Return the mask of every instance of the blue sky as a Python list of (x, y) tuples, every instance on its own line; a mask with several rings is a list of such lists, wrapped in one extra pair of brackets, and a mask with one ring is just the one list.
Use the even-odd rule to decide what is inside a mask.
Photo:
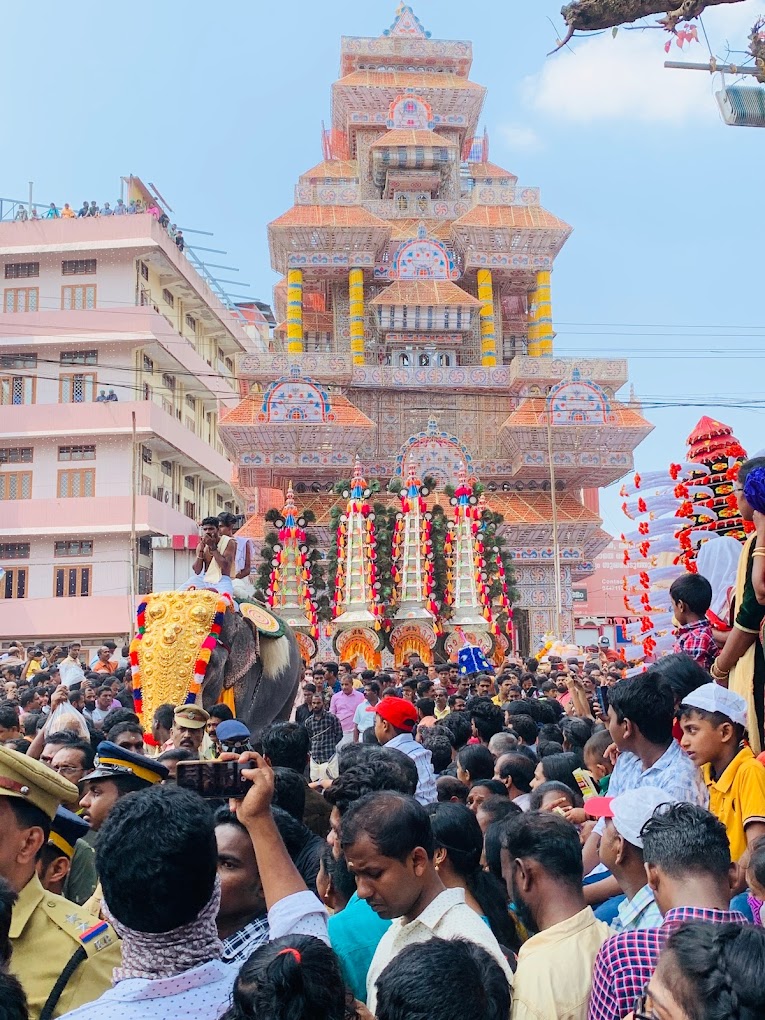
[[(657, 31), (608, 34), (575, 43), (572, 51), (547, 59), (561, 25), (559, 0), (507, 0), (482, 7), (452, 0), (417, 0), (414, 10), (435, 38), (469, 38), (474, 44), (473, 78), (489, 88), (483, 119), (489, 130), (492, 160), (514, 171), (523, 183), (541, 186), (543, 205), (575, 226), (553, 276), (553, 305), (560, 353), (629, 356), (632, 383), (656, 429), (636, 454), (643, 472), (682, 458), (685, 437), (704, 412), (728, 421), (751, 453), (765, 446), (763, 409), (746, 406), (763, 396), (762, 253), (762, 132), (723, 126), (708, 75), (663, 69), (665, 36)], [(32, 0), (4, 11), (4, 36), (8, 41), (0, 67), (4, 143), (0, 195), (23, 198), (32, 179), (37, 201), (116, 200), (120, 174), (134, 173), (155, 184), (176, 211), (177, 223), (216, 234), (198, 243), (230, 253), (210, 260), (240, 267), (241, 293), (269, 297), (275, 277), (269, 266), (265, 225), (290, 206), (296, 177), (321, 159), (320, 123), (329, 121), (329, 87), (338, 74), (340, 35), (377, 35), (392, 22), (397, 0), (295, 0), (292, 5), (164, 0), (140, 15), (121, 4)], [(705, 26), (715, 52), (725, 55), (725, 39), (741, 49), (748, 29), (765, 2), (750, 0), (706, 14)], [(612, 492), (602, 500), (606, 526), (618, 533), (625, 525)], [(672, 59), (704, 60), (709, 52), (700, 44)]]

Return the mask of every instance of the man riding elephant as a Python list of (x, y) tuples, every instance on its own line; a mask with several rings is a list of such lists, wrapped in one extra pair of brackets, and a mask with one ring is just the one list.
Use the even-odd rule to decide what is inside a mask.
[(192, 575), (183, 587), (184, 590), (191, 588), (211, 589), (233, 596), (233, 579), (237, 550), (237, 541), (228, 535), (222, 535), (220, 531), (220, 520), (216, 517), (206, 517), (201, 524), (202, 536), (196, 550), (196, 557), (192, 566)]

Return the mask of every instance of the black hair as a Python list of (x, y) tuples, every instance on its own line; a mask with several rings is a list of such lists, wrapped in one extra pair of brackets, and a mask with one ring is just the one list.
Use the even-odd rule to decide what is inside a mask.
[(21, 707), (24, 708), (33, 700), (37, 693), (36, 689), (30, 688), (21, 691), (18, 696), (18, 700)]
[(535, 766), (527, 757), (519, 752), (511, 752), (503, 757), (499, 770), (500, 779), (512, 778), (513, 785), (526, 794), (531, 792), (531, 782), (534, 778)]
[(679, 704), (692, 691), (710, 682), (710, 676), (696, 660), (684, 653), (676, 653), (663, 656), (651, 666), (646, 675), (663, 678), (669, 685), (673, 692), (675, 704)]
[(425, 697), (427, 692), (428, 691), (435, 686), (435, 681), (428, 679), (418, 681), (417, 686), (417, 692), (419, 697)]
[(305, 727), (293, 722), (275, 722), (264, 727), (261, 736), (262, 752), (264, 757), (268, 759), (273, 767), (278, 766), (292, 769), (302, 775), (305, 771), (310, 748), (310, 737)]
[(465, 940), (432, 938), (425, 942), (407, 946), (397, 954), (385, 968), (377, 980), (377, 1020), (506, 1020), (510, 1010), (510, 989), (506, 976), (495, 958), (477, 944)]
[(435, 775), (441, 774), (452, 762), (452, 748), (449, 733), (439, 726), (426, 727), (419, 727), (418, 734), (423, 747), (431, 751), (431, 762)]
[(317, 836), (302, 822), (278, 806), (272, 805), (271, 812), (275, 823), (287, 851), (309, 890), (316, 893), (316, 880), (319, 870), (321, 850), (326, 844), (325, 840)]
[(613, 742), (608, 729), (595, 731), (584, 746), (583, 753), (584, 758), (589, 755), (598, 758), (600, 762), (604, 762), (604, 755), (606, 750)]
[(727, 882), (731, 861), (730, 848), (725, 826), (712, 814), (700, 806), (686, 802), (681, 802), (665, 807), (660, 805), (641, 830), (645, 865), (654, 865), (672, 877), (683, 877), (689, 873), (708, 874), (723, 882)]
[(501, 846), (508, 851), (511, 859), (531, 858), (538, 862), (548, 874), (573, 887), (580, 888), (583, 880), (582, 850), (577, 829), (564, 818), (552, 812), (535, 812), (512, 816), (503, 823)]
[(274, 794), (272, 803), (281, 808), (302, 823), (305, 810), (306, 788), (303, 778), (292, 769), (277, 766), (273, 768), (274, 778)]
[(443, 847), (455, 872), (465, 883), (467, 889), (478, 903), (499, 943), (517, 951), (520, 945), (517, 933), (508, 913), (506, 888), (491, 875), (482, 870), (483, 836), (474, 814), (464, 805), (452, 803), (435, 803), (427, 806), (426, 811), (429, 816), (436, 849)]
[(677, 713), (678, 720), (689, 716), (694, 715), (700, 719), (709, 721), (715, 729), (726, 723), (730, 724), (733, 729), (733, 733), (731, 743), (738, 745), (744, 736), (745, 732), (745, 727), (740, 724), (736, 723), (727, 715), (721, 712), (715, 712), (704, 710), (692, 705), (681, 704), (678, 708)]
[(493, 796), (508, 797), (508, 791), (504, 784), (497, 780), (492, 778), (488, 779), (480, 779), (471, 783), (470, 790), (479, 787), (483, 787), (489, 790)]
[[(212, 897), (217, 869), (217, 850), (212, 812), (206, 803), (196, 794), (176, 786), (156, 784), (138, 795), (121, 797), (113, 807), (100, 831), (96, 855), (97, 870), (101, 879), (104, 897), (114, 917), (130, 929), (151, 933), (167, 932), (193, 921)], [(135, 895), (138, 889), (151, 890), (151, 895)]]
[(265, 943), (256, 948), (241, 968), (234, 984), (231, 1005), (219, 1020), (345, 1020), (353, 1016), (336, 953), (324, 942), (311, 935), (289, 935)]
[(582, 807), (584, 802), (581, 793), (577, 796), (567, 784), (561, 781), (547, 781), (538, 786), (532, 793), (529, 802), (529, 811), (537, 811), (541, 810), (546, 795), (553, 792), (557, 794), (568, 798), (571, 807)]
[(494, 759), (486, 746), (472, 744), (461, 748), (457, 756), (458, 765), (469, 775), (471, 782), (480, 779), (488, 779), (493, 777), (494, 769)]
[(205, 517), (201, 522), (201, 527), (213, 526), (217, 529), (220, 525), (220, 521), (218, 517)]
[(0, 969), (0, 1015), (3, 1020), (28, 1020), (29, 1013), (27, 1000), (23, 987), (15, 976)]
[(729, 923), (689, 922), (672, 932), (659, 959), (673, 997), (690, 1020), (756, 1020), (765, 1014), (765, 973), (761, 964), (765, 953), (765, 932), (762, 927)]
[(110, 728), (106, 733), (106, 739), (112, 742), (116, 742), (116, 738), (125, 733), (133, 733), (140, 734), (142, 738), (144, 734), (141, 724), (128, 721), (120, 722)]
[(337, 765), (339, 774), (354, 766), (362, 761), (367, 759), (367, 751), (360, 743), (348, 743), (341, 746), (338, 752), (338, 758)]
[(668, 745), (672, 738), (674, 703), (672, 689), (665, 679), (658, 677), (650, 671), (618, 682), (609, 691), (609, 705), (613, 710), (619, 723), (627, 719), (638, 729), (645, 740), (652, 744), (659, 745)]
[(522, 809), (505, 794), (505, 796), (492, 796), (479, 805), (476, 813), (476, 817), (480, 814), (486, 814), (490, 820), (490, 824), (503, 820), (507, 817), (512, 814), (520, 813)]
[(61, 730), (49, 735), (45, 740), (45, 745), (53, 745), (61, 747), (68, 746), (72, 746), (82, 742), (81, 738), (78, 733), (65, 730)]
[(541, 726), (539, 730), (539, 741), (554, 741), (562, 744), (563, 740), (563, 732), (560, 726), (556, 723), (546, 723)]
[(15, 729), (20, 728), (19, 716), (17, 711), (13, 706), (3, 703), (0, 706), (0, 727), (7, 729)]
[(541, 724), (559, 723), (564, 715), (564, 710), (560, 703), (556, 700), (543, 697), (530, 703), (535, 706), (537, 715), (536, 721)]
[(183, 761), (193, 761), (198, 760), (198, 755), (194, 752), (185, 748), (170, 748), (159, 755), (156, 760), (161, 763), (172, 761), (180, 762)]
[(347, 862), (342, 854), (338, 857), (334, 856), (333, 848), (327, 845), (323, 848), (321, 855), (321, 863), (327, 875), (331, 880), (340, 897), (347, 903), (356, 891), (356, 881), (354, 876), (347, 867)]
[(513, 714), (511, 721), (512, 731), (528, 745), (536, 743), (539, 733), (536, 722), (529, 715)]
[(502, 872), (501, 852), (502, 846), (502, 837), (509, 815), (508, 818), (496, 821), (489, 825), (484, 836), (484, 854), (487, 870), (501, 881), (505, 882)]
[(503, 730), (504, 720), (502, 710), (489, 698), (479, 697), (471, 699), (467, 707), (471, 720), (475, 727), (482, 742), (488, 743), (491, 737)]
[(153, 722), (165, 729), (170, 730), (173, 726), (175, 705), (168, 703), (164, 703), (156, 707), (153, 718)]
[(688, 572), (673, 581), (669, 589), (670, 597), (677, 603), (682, 601), (692, 613), (701, 617), (705, 617), (706, 613), (710, 607), (713, 593), (711, 584), (707, 578), (697, 573)]
[(443, 775), (436, 778), (437, 801), (441, 803), (449, 802), (456, 797), (464, 804), (467, 799), (468, 787), (455, 777), (447, 775)]
[(513, 719), (516, 715), (523, 715), (531, 717), (537, 724), (543, 721), (540, 712), (540, 706), (541, 702), (532, 698), (509, 703), (504, 711)]
[(12, 950), (9, 936), (13, 907), (18, 897), (16, 892), (4, 878), (0, 877), (0, 973), (4, 970), (10, 961)]
[(542, 764), (543, 773), (546, 781), (557, 781), (563, 783), (576, 795), (581, 799), (581, 792), (577, 782), (573, 775), (573, 770), (581, 766), (580, 758), (572, 752), (564, 752), (556, 755), (550, 755), (540, 760)]
[(229, 706), (223, 703), (219, 703), (209, 708), (209, 714), (211, 718), (217, 719), (220, 721), (227, 721), (234, 718), (234, 714)]
[(325, 791), (324, 797), (331, 805), (336, 806), (341, 816), (345, 814), (350, 805), (369, 794), (386, 790), (408, 795), (413, 793), (410, 781), (402, 772), (379, 758), (368, 761), (361, 761), (345, 771), (332, 781), (332, 785)]
[(749, 868), (760, 886), (765, 886), (765, 836), (761, 836), (755, 841), (750, 849)]
[(38, 851), (37, 856), (38, 861), (50, 835), (51, 821), (42, 809), (31, 803), (15, 797), (7, 797), (6, 801), (14, 816), (19, 827), (28, 829), (35, 828), (40, 828), (44, 836), (41, 847)]
[(82, 754), (82, 767), (87, 771), (91, 770), (93, 766), (95, 757), (95, 753), (90, 742), (83, 740), (78, 737), (75, 741), (71, 741), (61, 746), (78, 751)]
[(368, 680), (364, 681), (364, 688), (372, 690), (375, 694), (379, 696), (381, 692), (381, 685), (377, 680), (373, 679)]
[(531, 657), (525, 660), (525, 664), (526, 670), (530, 673), (536, 673), (539, 663), (537, 659), (533, 657)]
[[(123, 708), (117, 708), (109, 711), (104, 718), (103, 723), (103, 733), (109, 733), (112, 728), (122, 723), (129, 722), (140, 727), (139, 718), (135, 712), (129, 709)], [(97, 693), (101, 693), (100, 689)]]
[(469, 716), (466, 711), (450, 711), (450, 713), (441, 720), (439, 724), (449, 731), (454, 738), (452, 746), (457, 750), (466, 745), (472, 733), (471, 721)]
[(743, 486), (748, 476), (754, 469), (759, 468), (765, 469), (765, 457), (758, 456), (746, 460), (740, 467), (738, 471), (737, 478), (738, 483)]
[(589, 720), (581, 718), (575, 717), (565, 719), (563, 726), (564, 737), (569, 746), (569, 750), (578, 754), (581, 760), (582, 753), (585, 746), (592, 734), (593, 724)]
[(537, 746), (537, 752), (539, 759), (557, 754), (564, 753), (564, 746), (556, 741), (550, 741), (539, 739)]
[(423, 848), (431, 861), (434, 853), (434, 840), (428, 816), (422, 806), (414, 798), (386, 791), (370, 794), (351, 804), (343, 816), (341, 830), (341, 844), (344, 848), (354, 844), (362, 835), (367, 835), (378, 851), (383, 856), (402, 861), (417, 847)]
[(435, 701), (431, 698), (420, 698), (415, 703), (415, 707), (420, 713), (422, 717), (433, 716), (435, 711)]
[(457, 701), (460, 700), (464, 702), (466, 700), (465, 695), (454, 694), (448, 696), (447, 702), (450, 709), (453, 709)]

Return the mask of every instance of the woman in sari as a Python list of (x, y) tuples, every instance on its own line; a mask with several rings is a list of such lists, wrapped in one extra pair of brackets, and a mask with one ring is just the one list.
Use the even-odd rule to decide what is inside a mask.
[[(737, 571), (735, 596), (736, 614), (732, 630), (719, 657), (710, 669), (714, 680), (736, 692), (746, 700), (750, 719), (749, 736), (752, 749), (757, 756), (763, 749), (763, 701), (765, 694), (765, 657), (759, 636), (765, 617), (765, 587), (761, 587), (760, 564), (765, 555), (765, 457), (756, 457), (747, 461), (741, 466), (734, 488), (740, 513), (744, 520), (755, 523), (757, 529), (747, 540), (743, 548)], [(753, 568), (757, 561), (757, 591), (753, 579)]]

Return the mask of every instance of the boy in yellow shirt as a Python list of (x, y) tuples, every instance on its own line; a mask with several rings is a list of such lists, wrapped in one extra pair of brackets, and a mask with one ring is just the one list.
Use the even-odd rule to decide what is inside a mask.
[(729, 840), (732, 860), (739, 862), (742, 888), (750, 848), (757, 839), (765, 834), (765, 768), (755, 757), (747, 744), (743, 740), (747, 725), (747, 708), (744, 698), (713, 682), (697, 688), (685, 697), (679, 709), (680, 724), (683, 732), (681, 746), (700, 768), (710, 796), (709, 810), (725, 825)]

